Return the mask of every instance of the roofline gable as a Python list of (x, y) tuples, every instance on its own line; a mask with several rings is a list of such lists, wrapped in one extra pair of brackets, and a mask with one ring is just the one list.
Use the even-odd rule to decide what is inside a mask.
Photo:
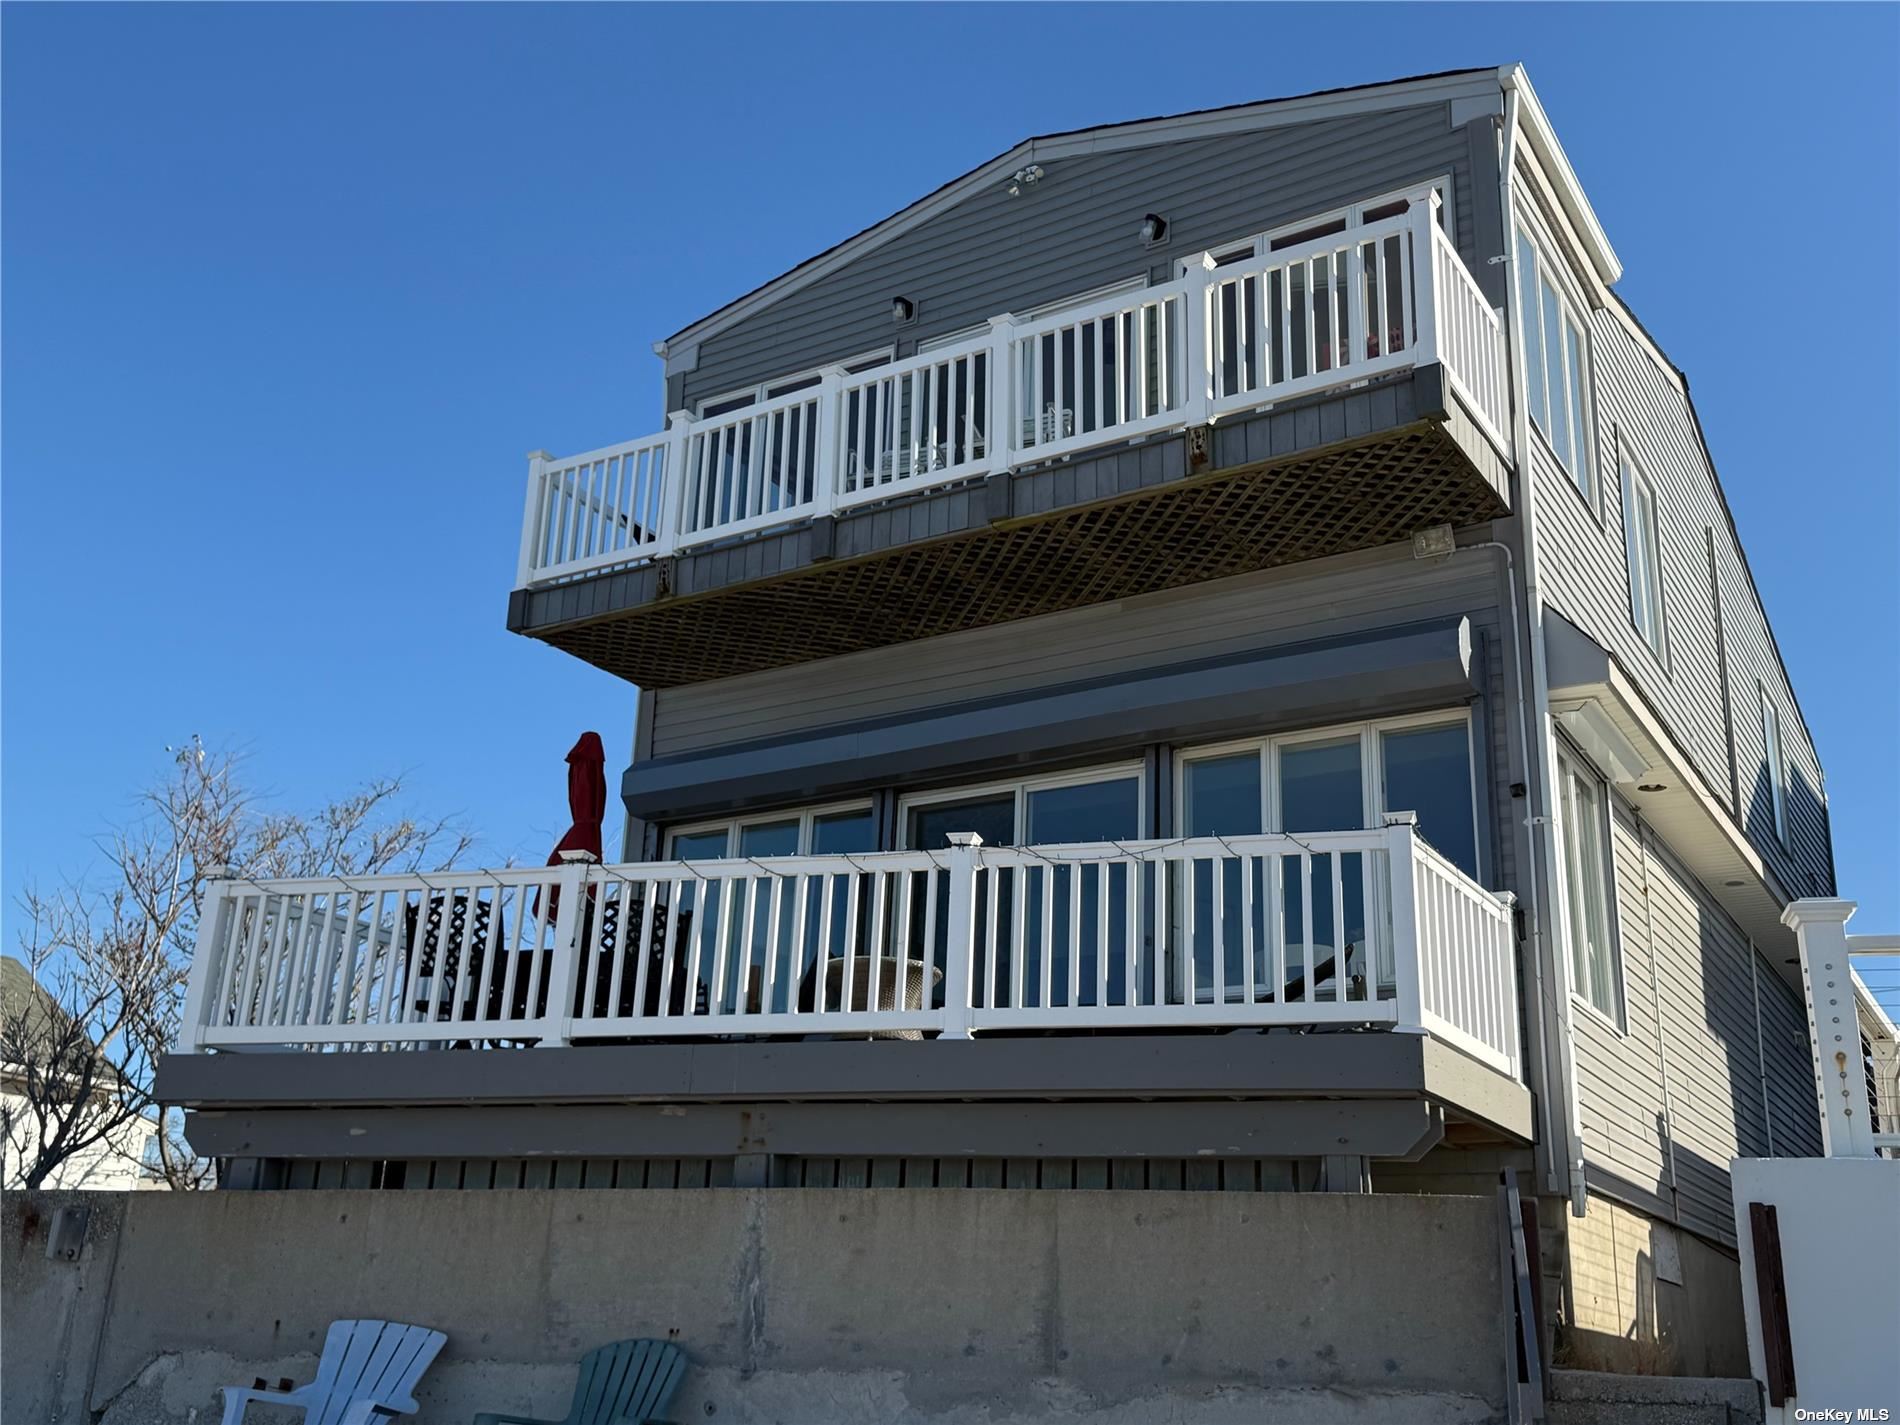
[(697, 366), (697, 344), (911, 231), (1030, 162), (1098, 154), (1440, 102), (1462, 105), (1465, 119), (1502, 111), (1501, 76), (1522, 66), (1460, 70), (1173, 115), (1113, 123), (1028, 138), (922, 198), (654, 344), (654, 352), (666, 360), (668, 375)]

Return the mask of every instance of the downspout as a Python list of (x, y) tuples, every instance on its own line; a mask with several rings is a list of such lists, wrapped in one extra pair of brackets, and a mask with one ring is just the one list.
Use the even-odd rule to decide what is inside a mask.
[[(1513, 174), (1521, 102), (1514, 65), (1500, 75), (1505, 104), (1503, 152), (1499, 176), (1507, 287), (1505, 305), (1511, 353), (1512, 435), (1519, 479), (1524, 581), (1531, 674), (1527, 691), (1531, 699), (1531, 721), (1538, 733), (1535, 743), (1525, 746), (1527, 822), (1533, 854), (1532, 882), (1535, 890), (1533, 951), (1543, 956), (1543, 982), (1558, 984), (1556, 1011), (1559, 1034), (1543, 1036), (1556, 1052), (1555, 1069), (1563, 1090), (1566, 1179), (1573, 1216), (1583, 1217), (1587, 1203), (1576, 1060), (1571, 956), (1562, 952), (1568, 900), (1557, 846), (1558, 830), (1554, 782), (1555, 746), (1550, 712), (1535, 510), (1536, 504), (1519, 292)], [(1549, 934), (1540, 933), (1547, 915)]]

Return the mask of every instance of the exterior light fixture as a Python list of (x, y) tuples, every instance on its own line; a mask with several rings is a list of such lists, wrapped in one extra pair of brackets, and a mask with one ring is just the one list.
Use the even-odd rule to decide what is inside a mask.
[(1746, 884), (1744, 880), (1740, 879), (1729, 879), (1724, 882), (1724, 885), (1729, 888), (1741, 888)]
[(915, 321), (917, 310), (915, 302), (911, 299), (903, 296), (893, 298), (891, 307), (893, 321), (898, 325), (905, 325)]
[(1666, 784), (1657, 783), (1639, 784), (1637, 790), (1646, 793), (1657, 793), (1667, 790)]
[(1017, 196), (1026, 188), (1035, 185), (1044, 175), (1042, 165), (1031, 163), (1013, 173), (1005, 186), (1007, 193), (1012, 196)]
[(1168, 222), (1162, 216), (1149, 212), (1144, 217), (1139, 230), (1141, 243), (1147, 247), (1155, 247), (1166, 242), (1168, 230)]

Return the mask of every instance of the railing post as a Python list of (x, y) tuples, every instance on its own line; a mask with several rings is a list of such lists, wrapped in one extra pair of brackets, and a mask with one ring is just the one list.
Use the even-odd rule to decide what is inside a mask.
[(992, 471), (1000, 473), (1013, 470), (1020, 445), (1020, 416), (1016, 408), (1016, 399), (1020, 386), (1016, 368), (1019, 353), (1015, 319), (1011, 313), (990, 318), (990, 343), (987, 360), (990, 387), (987, 403), (989, 430), (986, 435)]
[(974, 1025), (973, 965), (976, 928), (975, 884), (982, 841), (980, 833), (949, 833), (949, 893), (947, 902), (943, 1025), (940, 1037), (947, 1039), (970, 1039)]
[(554, 458), (546, 450), (536, 450), (528, 454), (528, 476), (519, 554), (516, 588), (528, 588), (533, 577), (543, 538), (542, 525), (547, 503), (546, 494), (547, 465)]
[(848, 374), (843, 366), (834, 366), (823, 370), (818, 389), (818, 416), (814, 456), (818, 467), (813, 473), (814, 518), (828, 517), (834, 513), (845, 479), (843, 455), (844, 401), (843, 387)]
[(1389, 881), (1397, 1024), (1401, 1030), (1423, 1032), (1422, 948), (1419, 942), (1414, 884), (1415, 864), (1416, 815), (1408, 810), (1384, 814)]
[(549, 981), (549, 1000), (546, 1017), (547, 1031), (539, 1041), (540, 1047), (565, 1047), (571, 1043), (574, 1014), (574, 1002), (584, 947), (579, 942), (586, 922), (585, 909), (590, 870), (595, 858), (587, 851), (565, 851), (561, 853), (563, 864), (555, 877), (558, 899)]
[(1516, 930), (1516, 895), (1509, 891), (1489, 892), (1505, 912), (1504, 929), (1501, 939), (1501, 961), (1497, 968), (1500, 1022), (1506, 1041), (1504, 1048), (1509, 1059), (1513, 1077), (1523, 1081), (1523, 1068), (1519, 1021), (1518, 944)]
[(1781, 920), (1796, 932), (1826, 1157), (1876, 1157), (1861, 1050), (1858, 1010), (1845, 926), (1858, 907), (1854, 901), (1835, 899), (1800, 899), (1786, 906)]
[[(1416, 313), (1416, 330), (1414, 334), (1414, 358), (1417, 365), (1444, 360), (1438, 348), (1437, 329), (1442, 297), (1437, 280), (1438, 264), (1434, 238), (1437, 227), (1437, 217), (1442, 200), (1434, 189), (1423, 202), (1413, 205), (1414, 220), (1412, 236), (1411, 270), (1415, 287), (1413, 309)], [(1422, 282), (1423, 290), (1415, 290)]]
[(228, 954), (229, 931), (234, 903), (230, 893), (231, 883), (220, 866), (206, 886), (181, 1019), (178, 1052), (195, 1053), (203, 1048), (210, 996), (221, 977), (220, 946)]
[(1188, 264), (1187, 277), (1198, 278), (1198, 286), (1190, 280), (1184, 297), (1183, 420), (1188, 427), (1207, 423), (1213, 394), (1214, 360), (1208, 311), (1216, 263), (1212, 252), (1205, 252)]
[(677, 546), (681, 531), (686, 527), (684, 516), (688, 476), (692, 418), (688, 412), (677, 411), (668, 414), (663, 473), (664, 482), (659, 503), (659, 517), (651, 552), (656, 558), (672, 553)]

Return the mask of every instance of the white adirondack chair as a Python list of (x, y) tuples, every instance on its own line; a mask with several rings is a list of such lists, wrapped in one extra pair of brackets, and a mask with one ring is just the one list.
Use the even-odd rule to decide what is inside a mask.
[(370, 1425), (394, 1415), (415, 1413), (418, 1409), (412, 1390), (447, 1341), (444, 1333), (417, 1326), (377, 1320), (338, 1320), (330, 1325), (314, 1381), (287, 1391), (262, 1390), (250, 1387), (224, 1387), (226, 1406), (222, 1425), (240, 1425), (251, 1402), (304, 1409), (306, 1425)]

